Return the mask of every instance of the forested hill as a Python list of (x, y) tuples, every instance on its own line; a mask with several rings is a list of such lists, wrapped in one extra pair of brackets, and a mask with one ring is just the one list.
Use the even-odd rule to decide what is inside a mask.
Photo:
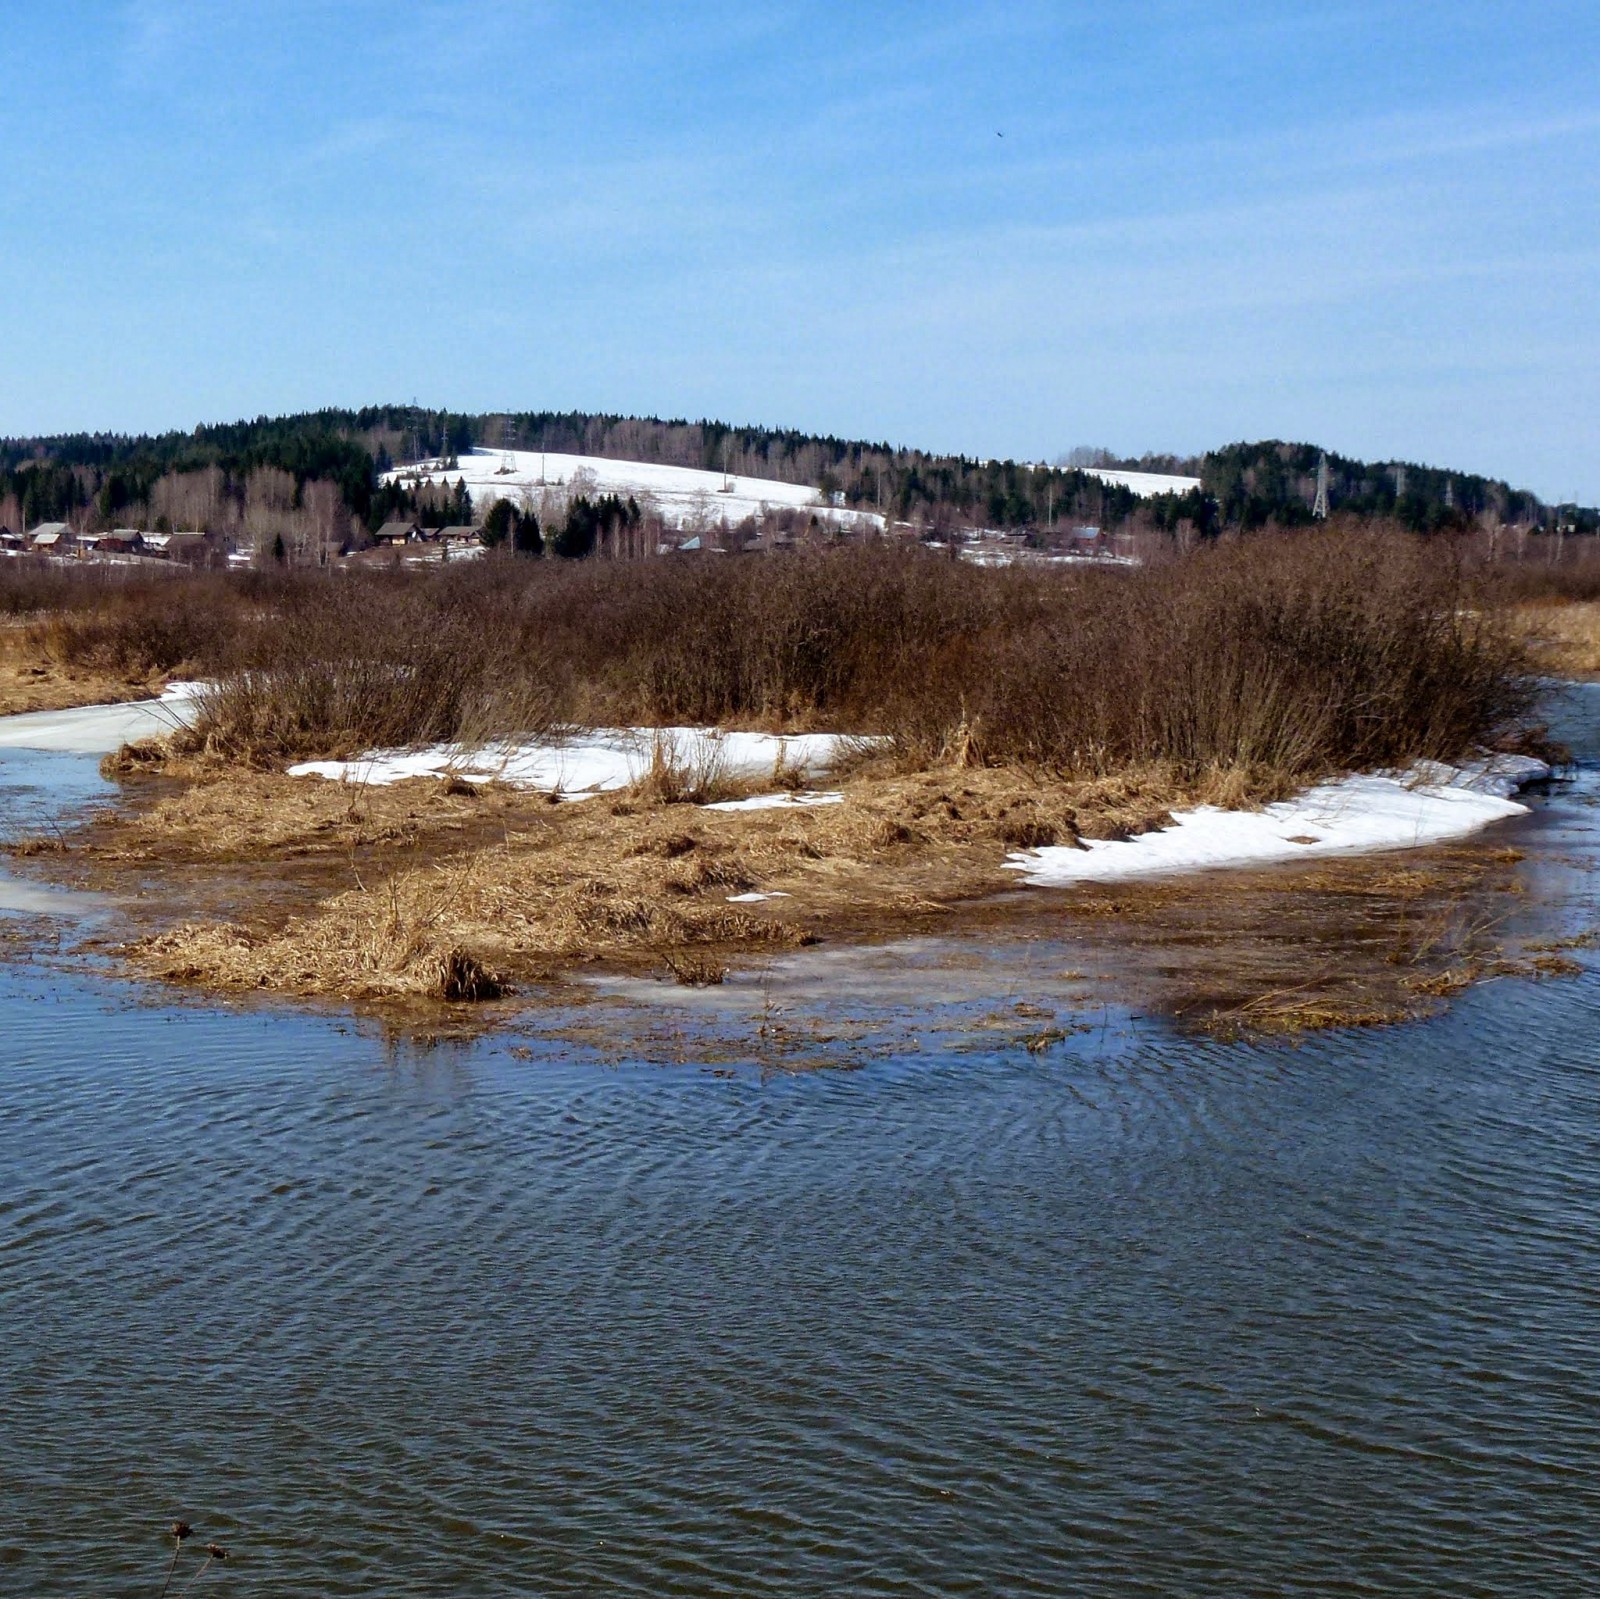
[(1591, 509), (1546, 506), (1536, 495), (1514, 489), (1502, 480), (1404, 462), (1366, 462), (1323, 451), (1316, 446), (1272, 441), (1234, 444), (1207, 454), (1201, 466), (1202, 487), (1221, 525), (1250, 528), (1268, 524), (1304, 525), (1313, 519), (1320, 462), (1325, 459), (1330, 512), (1392, 518), (1413, 529), (1430, 532), (1477, 523), (1489, 516), (1503, 524), (1543, 525), (1556, 517), (1590, 532), (1597, 531), (1597, 513)]
[[(686, 466), (809, 485), (844, 502), (936, 531), (962, 526), (1033, 528), (1089, 523), (1109, 528), (1133, 525), (1170, 530), (1186, 523), (1201, 532), (1311, 520), (1320, 449), (1277, 441), (1231, 445), (1192, 463), (1159, 456), (1125, 461), (1102, 452), (1079, 451), (1059, 466), (977, 460), (793, 430), (573, 412), (461, 414), (409, 406), (325, 410), (148, 436), (93, 434), (0, 440), (0, 523), (71, 520), (85, 527), (248, 518), (252, 506), (279, 515), (313, 500), (326, 521), (338, 507), (369, 527), (409, 506), (404, 491), (380, 482), (383, 471), (408, 461), (458, 455), (472, 448), (544, 450)], [(1490, 512), (1507, 523), (1550, 524), (1556, 515), (1535, 497), (1488, 478), (1401, 463), (1366, 463), (1331, 454), (1326, 457), (1331, 510), (1389, 516), (1422, 530), (1464, 526)], [(1192, 494), (1143, 499), (1094, 475), (1097, 468), (1199, 472), (1204, 488)], [(1565, 516), (1592, 531), (1594, 512)]]
[[(335, 483), (346, 507), (370, 527), (404, 506), (404, 494), (378, 480), (389, 467), (414, 460), (456, 456), (474, 447), (574, 453), (691, 467), (807, 485), (852, 505), (936, 529), (967, 525), (1018, 527), (1084, 521), (1115, 527), (1139, 513), (1160, 520), (1136, 495), (1076, 467), (1048, 467), (962, 458), (790, 430), (582, 413), (529, 412), (468, 415), (394, 406), (319, 412), (214, 426), (150, 437), (99, 434), (0, 440), (0, 502), (11, 499), (25, 524), (64, 518), (97, 523), (159, 515), (156, 505), (242, 502), (269, 477), (272, 496), (281, 500), (286, 476), (297, 499), (311, 482)], [(179, 489), (201, 475), (208, 479), (207, 500)]]

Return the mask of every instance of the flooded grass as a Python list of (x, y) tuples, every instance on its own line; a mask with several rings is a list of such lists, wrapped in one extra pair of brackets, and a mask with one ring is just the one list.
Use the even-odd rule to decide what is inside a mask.
[[(430, 780), (369, 789), (252, 773), (147, 793), (135, 808), (105, 813), (26, 866), (119, 897), (118, 933), (100, 933), (93, 949), (130, 970), (204, 992), (274, 994), (391, 1016), (409, 1029), (502, 1027), (522, 1009), (572, 1006), (593, 974), (659, 979), (668, 989), (717, 991), (753, 966), (920, 937), (1016, 949), (1043, 944), (1061, 953), (1051, 993), (1021, 994), (998, 1026), (1022, 1048), (1047, 1052), (1075, 1027), (1078, 1007), (1107, 1001), (1141, 1007), (1224, 1037), (1381, 1025), (1431, 1013), (1472, 983), (1510, 974), (1564, 976), (1567, 946), (1520, 949), (1505, 928), (1523, 905), (1522, 853), (1494, 841), (1248, 872), (1228, 871), (1059, 890), (1020, 889), (1002, 868), (1019, 815), (1064, 829), (1124, 830), (1159, 821), (1175, 797), (1167, 786), (1083, 788), (1050, 813), (1031, 779), (990, 769), (912, 774), (857, 773), (841, 806), (783, 812), (721, 812), (627, 795), (562, 805), (493, 784), (467, 793)], [(785, 1058), (810, 1061), (828, 1048), (798, 1034), (785, 1038)], [(781, 1036), (770, 1017), (753, 1025), (771, 1054)], [(748, 906), (727, 902), (752, 888), (779, 896)]]
[[(843, 550), (783, 563), (526, 572), (521, 566), (412, 580), (195, 585), (163, 620), (157, 592), (119, 592), (30, 625), (30, 638), (64, 662), (131, 666), (208, 651), (223, 670), (192, 730), (126, 747), (105, 764), (125, 803), (68, 839), (38, 833), (11, 843), (36, 872), (121, 897), (128, 932), (118, 952), (130, 970), (188, 986), (378, 1005), (495, 1005), (591, 969), (662, 975), (687, 988), (711, 988), (764, 952), (900, 938), (951, 926), (1007, 932), (1044, 908), (1068, 940), (1122, 949), (1130, 970), (1101, 975), (1151, 987), (1161, 1006), (1198, 1024), (1281, 1032), (1415, 1015), (1503, 957), (1463, 900), (1514, 892), (1515, 872), (1451, 873), (1410, 856), (1358, 873), (1321, 863), (1256, 894), (1237, 875), (1055, 892), (1018, 890), (1002, 868), (1010, 851), (1132, 836), (1167, 824), (1178, 807), (1263, 805), (1328, 772), (1462, 748), (1506, 729), (1529, 702), (1522, 654), (1493, 617), (1471, 606), (1469, 575), (1416, 542), (1350, 531), (1259, 538), (1137, 573), (980, 573), (917, 551)], [(647, 770), (629, 793), (572, 803), (461, 779), (380, 787), (288, 778), (275, 768), (290, 756), (551, 730), (604, 712), (607, 719), (884, 728), (883, 752), (840, 776), (841, 805), (716, 814), (704, 803), (749, 792), (707, 757), (658, 733)], [(233, 644), (218, 643), (222, 618), (242, 626)]]

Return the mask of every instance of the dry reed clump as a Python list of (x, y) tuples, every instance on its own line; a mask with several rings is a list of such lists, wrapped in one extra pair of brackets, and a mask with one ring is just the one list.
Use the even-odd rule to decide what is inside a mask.
[(725, 982), (728, 969), (719, 963), (695, 955), (668, 953), (666, 963), (675, 980), (683, 986), (696, 987), (716, 986)]
[(144, 671), (119, 670), (63, 659), (45, 650), (35, 626), (26, 622), (4, 621), (0, 623), (0, 715), (65, 709), (88, 704), (119, 702), (145, 697), (153, 692), (162, 674), (147, 675)]
[(1539, 666), (1552, 675), (1582, 678), (1600, 676), (1600, 602), (1585, 601), (1553, 604), (1520, 605), (1509, 612), (1509, 624)]
[(650, 734), (649, 763), (639, 778), (630, 786), (625, 800), (640, 805), (703, 805), (743, 797), (766, 785), (735, 777), (728, 772), (724, 752), (715, 738), (685, 739), (670, 729), (654, 729)]
[(1311, 1032), (1392, 1026), (1415, 1018), (1415, 1008), (1404, 1003), (1375, 1004), (1360, 993), (1337, 997), (1299, 998), (1292, 995), (1264, 996), (1225, 1012), (1220, 1012), (1206, 1019), (1204, 1030), (1226, 1041), (1263, 1036), (1291, 1036)]

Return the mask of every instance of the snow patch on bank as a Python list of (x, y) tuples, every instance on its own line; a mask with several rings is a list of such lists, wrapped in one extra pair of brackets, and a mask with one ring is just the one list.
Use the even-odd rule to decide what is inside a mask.
[(1459, 768), (1424, 761), (1406, 773), (1357, 775), (1320, 785), (1292, 799), (1253, 812), (1204, 807), (1174, 814), (1174, 826), (1124, 841), (1086, 841), (1084, 847), (1050, 846), (1010, 855), (1006, 867), (1023, 873), (1027, 884), (1044, 887), (1225, 867), (1251, 866), (1326, 856), (1382, 851), (1438, 843), (1466, 836), (1496, 821), (1527, 813), (1527, 807), (1510, 797), (1523, 786), (1550, 776), (1549, 765), (1528, 756), (1497, 756)]
[[(830, 769), (853, 740), (834, 734), (779, 735), (686, 727), (654, 729), (596, 729), (546, 743), (496, 743), (474, 749), (445, 743), (413, 751), (379, 751), (347, 761), (311, 761), (289, 767), (289, 774), (380, 786), (416, 777), (455, 777), (474, 782), (500, 781), (519, 787), (577, 798), (628, 787), (649, 773), (658, 744), (681, 767), (691, 772), (712, 772), (729, 779), (747, 781), (784, 771), (806, 776)], [(839, 796), (781, 795), (757, 797), (766, 804), (831, 803)], [(754, 806), (756, 801), (728, 802), (728, 808)]]
[(843, 803), (844, 795), (837, 791), (808, 791), (804, 792), (787, 792), (754, 796), (744, 799), (711, 803), (706, 809), (718, 811), (754, 811), (772, 809), (805, 808)]

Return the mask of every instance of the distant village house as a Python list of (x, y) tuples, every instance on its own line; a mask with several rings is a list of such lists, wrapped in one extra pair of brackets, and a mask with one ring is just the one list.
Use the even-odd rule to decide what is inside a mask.
[(140, 530), (128, 528), (120, 528), (99, 536), (92, 547), (102, 553), (138, 554), (143, 552), (145, 543), (144, 536)]
[(383, 524), (373, 535), (374, 544), (380, 547), (397, 547), (413, 541), (420, 537), (421, 531), (415, 520), (393, 520)]
[[(176, 562), (182, 562), (192, 565), (209, 565), (221, 553), (208, 534), (194, 530), (147, 537), (146, 544), (151, 554)], [(158, 537), (163, 541), (158, 545), (155, 541)]]

